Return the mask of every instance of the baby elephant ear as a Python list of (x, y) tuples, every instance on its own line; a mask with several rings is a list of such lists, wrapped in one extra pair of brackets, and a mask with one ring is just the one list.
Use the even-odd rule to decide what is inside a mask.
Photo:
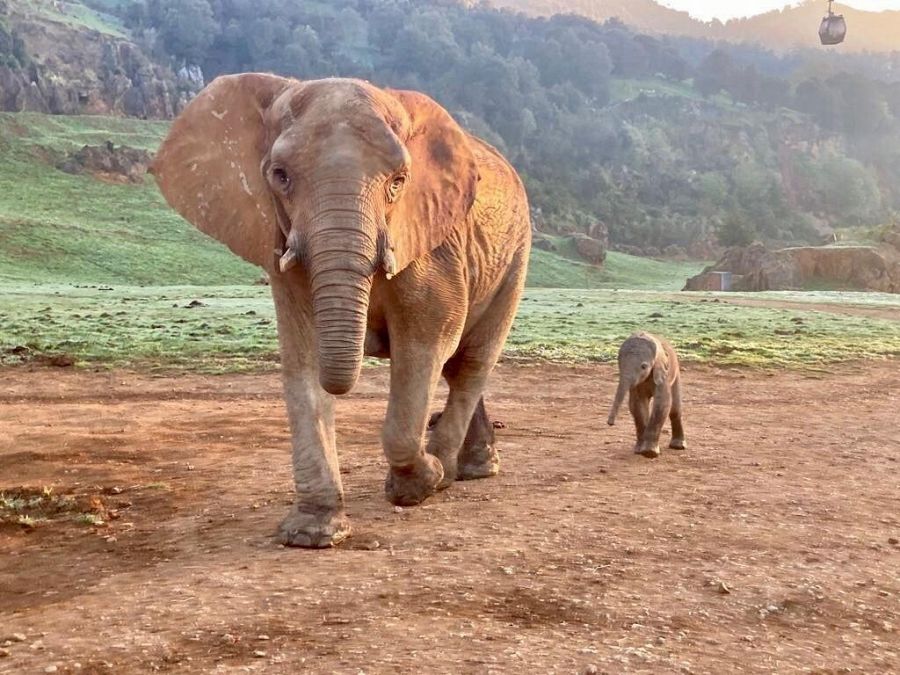
[(155, 176), (160, 189), (169, 204), (197, 228), (227, 245), (235, 254), (266, 269), (273, 266), (273, 245), (278, 218), (272, 194), (259, 168), (267, 151), (267, 130), (264, 123), (265, 113), (280, 93), (292, 84), (291, 80), (267, 74), (244, 74), (219, 77), (201, 92), (177, 118), (158, 152), (150, 170)]
[(418, 92), (389, 91), (400, 102), (409, 116), (409, 126), (398, 131), (411, 157), (411, 174), (409, 182), (391, 217), (389, 226), (395, 254), (397, 271), (441, 245), (456, 230), (462, 229), (475, 199), (478, 171), (475, 158), (467, 135), (446, 110), (430, 98)]

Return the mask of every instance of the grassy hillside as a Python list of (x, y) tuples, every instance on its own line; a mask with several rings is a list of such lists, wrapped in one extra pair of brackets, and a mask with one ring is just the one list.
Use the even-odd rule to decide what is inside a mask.
[(704, 263), (660, 261), (632, 256), (610, 251), (603, 267), (596, 267), (561, 255), (540, 250), (533, 250), (529, 270), (527, 283), (528, 287), (545, 288), (624, 289), (681, 290), (686, 279), (700, 272)]
[[(48, 116), (37, 114), (0, 114), (0, 279), (14, 282), (151, 285), (223, 285), (252, 283), (258, 276), (257, 271), (188, 225), (168, 208), (149, 176), (141, 185), (105, 183), (89, 175), (70, 175), (55, 168), (64, 155), (85, 145), (101, 145), (107, 142), (153, 151), (166, 132), (167, 123), (113, 118)], [(700, 264), (665, 263), (612, 253), (603, 270), (543, 251), (535, 251), (528, 284), (539, 287), (679, 289), (687, 277), (699, 271)]]
[(109, 142), (153, 151), (165, 133), (166, 123), (107, 118), (46, 116), (37, 114), (0, 114), (0, 280), (51, 282), (153, 284), (216, 284), (249, 283), (258, 276), (254, 269), (188, 225), (169, 209), (149, 176), (142, 185), (105, 183), (89, 175), (70, 175), (55, 168), (62, 156), (85, 145), (98, 145)]
[(50, 21), (67, 25), (75, 28), (92, 30), (115, 37), (127, 37), (127, 31), (120, 20), (103, 9), (112, 9), (121, 4), (116, 0), (87, 3), (95, 5), (96, 9), (76, 0), (5, 0), (11, 10), (21, 17), (38, 21)]

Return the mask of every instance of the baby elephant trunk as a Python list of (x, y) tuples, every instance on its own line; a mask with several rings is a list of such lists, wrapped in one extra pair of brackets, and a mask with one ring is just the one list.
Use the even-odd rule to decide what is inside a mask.
[(615, 396), (607, 421), (610, 426), (614, 425), (618, 411), (622, 404), (626, 393), (629, 387), (623, 378), (620, 378), (619, 384)]

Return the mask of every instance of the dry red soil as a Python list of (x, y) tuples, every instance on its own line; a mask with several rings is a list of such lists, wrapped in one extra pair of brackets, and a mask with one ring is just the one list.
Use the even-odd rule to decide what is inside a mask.
[(382, 498), (385, 465), (377, 440), (385, 406), (386, 369), (367, 370), (356, 393), (338, 402), (339, 444), (353, 538), (335, 550), (310, 551), (281, 548), (271, 536), (291, 499), (286, 423), (277, 375), (156, 377), (130, 373), (89, 373), (45, 369), (0, 371), (0, 490), (52, 487), (55, 495), (74, 494), (79, 509), (93, 511), (106, 525), (80, 524), (64, 513), (30, 529), (9, 523), (0, 527), (0, 673), (143, 673), (147, 672), (384, 673), (815, 673), (900, 672), (900, 363), (887, 361), (831, 367), (827, 372), (758, 372), (687, 366), (685, 381), (688, 451), (665, 451), (658, 461), (634, 456), (627, 410), (614, 429), (604, 423), (615, 382), (612, 367), (501, 365), (492, 381), (488, 412), (507, 426), (497, 432), (503, 470), (495, 479), (457, 484), (419, 508), (395, 509)]

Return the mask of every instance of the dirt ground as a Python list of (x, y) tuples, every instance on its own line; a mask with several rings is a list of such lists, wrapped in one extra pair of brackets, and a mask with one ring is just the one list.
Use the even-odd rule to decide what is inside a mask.
[(503, 470), (495, 479), (457, 484), (419, 508), (395, 509), (381, 495), (385, 465), (377, 441), (385, 406), (386, 369), (367, 370), (356, 393), (338, 402), (339, 438), (348, 509), (356, 535), (340, 548), (320, 552), (281, 548), (271, 536), (291, 499), (286, 424), (276, 375), (155, 377), (122, 372), (92, 373), (45, 369), (0, 371), (0, 490), (53, 488), (53, 495), (74, 495), (77, 508), (93, 510), (93, 522), (60, 513), (30, 529), (14, 523), (0, 527), (0, 672), (407, 673), (823, 673), (900, 671), (900, 363), (888, 361), (838, 366), (824, 371), (768, 373), (687, 366), (685, 380), (688, 451), (665, 451), (658, 461), (634, 456), (627, 409), (614, 429), (604, 425), (615, 382), (612, 367), (501, 365), (490, 386), (489, 413), (507, 426), (497, 432)]

